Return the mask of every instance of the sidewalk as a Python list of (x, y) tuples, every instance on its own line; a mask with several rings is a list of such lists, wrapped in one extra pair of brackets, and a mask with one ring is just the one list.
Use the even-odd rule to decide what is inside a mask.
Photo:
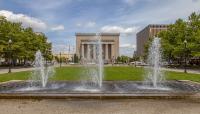
[(101, 100), (68, 100), (64, 99), (56, 100), (51, 99), (47, 100), (42, 100), (20, 99), (1, 99), (0, 102), (0, 110), (1, 110), (0, 114), (200, 114), (200, 102), (198, 101), (186, 100), (166, 100), (158, 99), (160, 100), (144, 99), (123, 99)]
[[(30, 71), (34, 69), (35, 68), (32, 67), (28, 68), (12, 68), (12, 72), (17, 72), (26, 71)], [(184, 72), (184, 69), (180, 69), (170, 68), (162, 68), (162, 70), (168, 71), (183, 72)], [(200, 74), (200, 70), (187, 69), (187, 73), (189, 73)], [(3, 74), (8, 73), (8, 68), (0, 68), (0, 74)], [(62, 67), (66, 66), (70, 67), (71, 66), (82, 66), (80, 65), (62, 65)], [(55, 65), (55, 67), (59, 67), (59, 63), (58, 65)], [(107, 66), (112, 66), (110, 65), (104, 65)], [(138, 65), (137, 67), (139, 67)]]
[[(162, 70), (169, 71), (182, 72), (184, 72), (184, 69), (180, 69), (170, 68), (162, 68)], [(187, 73), (200, 74), (200, 70), (187, 69)]]
[[(32, 66), (31, 68), (12, 68), (11, 71), (14, 72), (28, 71), (29, 71), (33, 70)], [(2, 68), (4, 69), (0, 69), (0, 74), (3, 74), (8, 73), (8, 68)]]

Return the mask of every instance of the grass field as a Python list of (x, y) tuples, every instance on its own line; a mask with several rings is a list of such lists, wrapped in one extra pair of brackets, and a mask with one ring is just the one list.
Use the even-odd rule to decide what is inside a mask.
[[(143, 80), (145, 75), (145, 73), (143, 68), (127, 67), (105, 67), (104, 70), (104, 80)], [(64, 67), (60, 68), (56, 68), (56, 72), (55, 76), (51, 77), (50, 80), (77, 80), (84, 79), (85, 76), (83, 75), (85, 70), (81, 67)], [(200, 74), (191, 74), (187, 73), (187, 74), (179, 72), (174, 72), (166, 71), (165, 74), (167, 80), (189, 80), (193, 81), (200, 82)], [(30, 79), (31, 73), (30, 71), (25, 71), (27, 72), (21, 72), (6, 74), (0, 74), (0, 82), (3, 82), (11, 80), (25, 80)]]

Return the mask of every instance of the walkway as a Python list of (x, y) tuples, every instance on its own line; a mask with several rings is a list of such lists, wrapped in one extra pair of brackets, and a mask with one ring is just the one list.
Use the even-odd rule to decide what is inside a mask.
[(26, 100), (18, 99), (20, 100), (8, 99), (1, 99), (0, 102), (0, 114), (200, 114), (200, 101), (175, 100), (162, 100), (140, 99), (136, 99), (116, 100), (62, 100), (64, 99), (56, 100)]
[[(171, 71), (180, 72), (184, 72), (184, 69), (180, 69), (168, 68), (162, 68), (162, 70)], [(188, 74), (189, 73), (200, 74), (200, 70), (187, 69)]]
[[(28, 71), (30, 71), (34, 69), (32, 68), (12, 68), (11, 71), (14, 72)], [(0, 69), (0, 74), (3, 74), (8, 73), (8, 68), (2, 68), (4, 69)]]
[[(12, 68), (12, 72), (17, 72), (26, 71), (30, 71), (34, 69), (32, 68)], [(162, 70), (171, 71), (180, 72), (184, 72), (184, 69), (180, 69), (170, 68), (162, 68)], [(189, 73), (200, 74), (200, 70), (197, 70), (187, 69), (188, 74)], [(0, 74), (3, 74), (8, 73), (8, 68), (2, 68), (4, 69), (0, 68)], [(64, 64), (66, 65), (61, 65), (64, 66), (82, 66), (80, 65), (68, 65)], [(58, 67), (59, 67), (59, 63), (58, 65), (55, 66)], [(104, 65), (107, 66), (112, 66), (110, 65)], [(121, 65), (124, 66), (126, 65)]]

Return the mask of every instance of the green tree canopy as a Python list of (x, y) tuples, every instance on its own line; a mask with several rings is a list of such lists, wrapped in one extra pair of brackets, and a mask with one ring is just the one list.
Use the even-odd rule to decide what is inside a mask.
[[(179, 58), (179, 59), (183, 58), (183, 57), (185, 53), (186, 52), (189, 58), (194, 57), (200, 57), (200, 14), (194, 13), (192, 13), (188, 18), (188, 20), (185, 20), (179, 19), (173, 24), (169, 25), (168, 29), (169, 30), (160, 32), (158, 36), (161, 38), (162, 47), (165, 58), (170, 59), (175, 59)], [(187, 50), (185, 50), (184, 45), (184, 41), (186, 40), (187, 42)]]
[(0, 57), (7, 59), (8, 57), (8, 42), (10, 38), (12, 40), (11, 47), (12, 55), (12, 59), (16, 61), (17, 60), (25, 61), (30, 60), (31, 62), (34, 58), (34, 55), (37, 50), (40, 50), (44, 55), (45, 53), (45, 57), (50, 58), (51, 56), (51, 52), (48, 50), (51, 50), (51, 43), (48, 43), (47, 41), (47, 37), (42, 33), (37, 33), (32, 30), (32, 28), (24, 28), (21, 23), (18, 23), (7, 21), (5, 17), (0, 16)]

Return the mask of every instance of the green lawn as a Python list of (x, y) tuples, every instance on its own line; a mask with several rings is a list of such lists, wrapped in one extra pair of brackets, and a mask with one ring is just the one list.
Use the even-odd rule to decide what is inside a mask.
[[(143, 68), (127, 67), (105, 67), (104, 72), (105, 70), (104, 76), (104, 80), (143, 80), (143, 79), (145, 75), (144, 70)], [(60, 68), (56, 68), (56, 73), (54, 77), (50, 78), (50, 80), (79, 80), (84, 78), (83, 68), (79, 67), (64, 67)], [(166, 71), (165, 74), (167, 80), (190, 80), (198, 82), (200, 82), (200, 74), (188, 74), (177, 72), (172, 72)], [(29, 71), (25, 72), (22, 72), (6, 74), (0, 74), (0, 82), (2, 82), (12, 80), (27, 80), (31, 76), (31, 72), (27, 72)]]

